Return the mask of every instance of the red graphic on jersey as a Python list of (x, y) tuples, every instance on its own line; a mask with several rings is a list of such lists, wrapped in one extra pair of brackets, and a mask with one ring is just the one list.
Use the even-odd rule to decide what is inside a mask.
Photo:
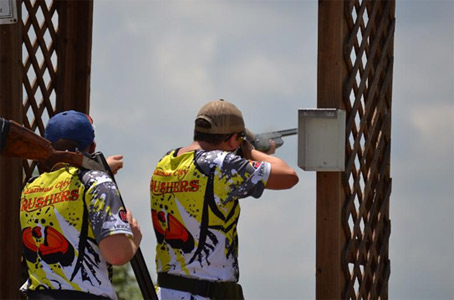
[[(153, 225), (158, 242), (158, 243), (162, 243), (164, 240), (170, 245), (174, 248), (183, 250), (186, 253), (190, 253), (194, 248), (194, 239), (191, 234), (180, 221), (171, 214), (167, 212), (167, 220), (166, 215), (164, 211), (157, 212), (156, 210), (152, 210), (152, 219)], [(164, 230), (164, 225), (166, 227)]]
[(257, 169), (261, 166), (261, 162), (254, 161), (250, 161), (251, 166), (255, 168), (256, 169)]
[[(71, 264), (74, 258), (74, 249), (73, 247), (64, 236), (52, 227), (48, 226), (44, 227), (44, 236), (40, 227), (37, 226), (33, 228), (27, 227), (22, 232), (22, 238), (25, 257), (29, 262), (35, 263), (38, 256), (44, 261), (49, 264), (59, 263), (63, 266), (67, 266)], [(37, 241), (44, 239), (44, 241)]]
[(119, 212), (119, 216), (120, 218), (123, 222), (127, 222), (127, 213), (125, 209), (121, 209)]
[[(33, 262), (35, 262), (37, 258), (38, 247), (36, 245), (35, 241), (33, 237), (33, 232), (31, 227), (26, 227), (22, 232), (22, 237), (24, 254), (27, 260)], [(39, 232), (38, 230), (36, 231), (40, 233), (40, 228), (38, 226)]]

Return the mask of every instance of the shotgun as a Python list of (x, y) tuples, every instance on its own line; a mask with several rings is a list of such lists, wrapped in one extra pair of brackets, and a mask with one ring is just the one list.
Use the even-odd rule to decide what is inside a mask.
[(3, 156), (20, 158), (43, 162), (45, 161), (54, 164), (58, 162), (66, 162), (78, 167), (82, 167), (87, 169), (104, 170), (102, 165), (87, 154), (79, 153), (81, 152), (57, 151), (52, 147), (51, 142), (28, 129), (11, 120), (7, 120), (0, 117), (0, 154)]
[(289, 129), (267, 132), (259, 134), (255, 134), (246, 128), (245, 133), (246, 140), (253, 145), (255, 149), (264, 152), (268, 151), (270, 147), (269, 140), (273, 140), (276, 144), (276, 149), (284, 144), (282, 137), (286, 136), (295, 135), (299, 132), (297, 128), (292, 128), (294, 129)]
[[(135, 255), (130, 262), (132, 267), (135, 274), (136, 279), (144, 299), (158, 300), (158, 298), (150, 275), (140, 248), (139, 246)], [(97, 152), (92, 155), (93, 159), (97, 161), (104, 166), (105, 172), (111, 177), (113, 181), (117, 184), (115, 180), (114, 175), (109, 166), (104, 156), (101, 152)], [(118, 190), (119, 196), (122, 204), (126, 209), (126, 207), (119, 191)]]

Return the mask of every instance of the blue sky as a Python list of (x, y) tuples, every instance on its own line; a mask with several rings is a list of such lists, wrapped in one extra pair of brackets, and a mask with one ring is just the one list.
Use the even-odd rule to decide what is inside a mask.
[[(144, 235), (142, 250), (154, 280), (154, 253), (155, 239), (151, 224), (149, 197), (149, 181), (156, 162), (169, 149), (192, 142), (193, 120), (200, 106), (210, 100), (223, 98), (234, 103), (242, 110), (248, 128), (258, 133), (267, 131), (297, 127), (297, 109), (316, 107), (317, 48), (317, 1), (142, 1), (96, 0), (94, 6), (91, 100), (91, 112), (96, 124), (98, 149), (108, 155), (125, 154), (125, 167), (117, 176), (124, 200), (140, 222)], [(454, 2), (448, 0), (420, 1), (398, 0), (396, 4), (396, 21), (393, 93), (391, 174), (393, 181), (390, 213), (392, 225), (390, 245), (391, 275), (389, 286), (389, 299), (452, 299), (454, 275), (454, 160)], [(289, 191), (267, 191), (261, 199), (243, 199), (239, 229), (240, 249), (240, 280), (247, 299), (314, 299), (315, 292), (315, 172), (305, 172), (297, 166), (297, 137), (288, 137), (276, 153), (297, 170), (301, 182)]]

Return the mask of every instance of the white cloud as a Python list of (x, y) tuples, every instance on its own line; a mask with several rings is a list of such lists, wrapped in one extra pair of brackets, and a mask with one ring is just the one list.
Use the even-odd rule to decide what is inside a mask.
[(451, 166), (454, 162), (454, 99), (452, 102), (446, 101), (441, 103), (421, 104), (417, 104), (409, 108), (409, 121), (411, 125), (415, 130), (421, 140), (420, 151), (428, 154), (434, 157), (451, 157)]
[(447, 137), (452, 136), (454, 128), (453, 122), (454, 118), (454, 99), (450, 104), (448, 100), (442, 103), (425, 104), (425, 105), (420, 104), (410, 108), (410, 122), (419, 132), (427, 138), (430, 136), (439, 135)]
[(299, 68), (284, 58), (277, 58), (273, 56), (267, 57), (259, 53), (254, 53), (249, 56), (237, 61), (228, 68), (228, 75), (231, 81), (241, 89), (249, 93), (263, 95), (276, 93), (285, 96), (293, 95), (298, 88), (295, 84), (301, 76), (301, 72), (296, 71)]
[[(212, 84), (208, 71), (214, 57), (216, 48), (216, 37), (212, 35), (194, 34), (187, 36), (177, 33), (163, 38), (152, 48), (151, 57), (151, 67), (155, 76), (154, 79), (159, 81), (165, 89), (172, 89), (174, 94), (179, 100), (183, 97), (186, 99), (197, 99), (202, 92), (208, 92)], [(188, 102), (182, 101), (181, 104)]]

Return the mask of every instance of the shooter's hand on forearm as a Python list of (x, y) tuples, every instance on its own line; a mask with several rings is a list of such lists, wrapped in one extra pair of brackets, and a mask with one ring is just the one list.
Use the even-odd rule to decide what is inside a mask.
[(269, 140), (269, 145), (270, 145), (268, 150), (265, 152), (263, 152), (269, 155), (274, 154), (276, 151), (277, 146), (276, 142), (272, 139)]

